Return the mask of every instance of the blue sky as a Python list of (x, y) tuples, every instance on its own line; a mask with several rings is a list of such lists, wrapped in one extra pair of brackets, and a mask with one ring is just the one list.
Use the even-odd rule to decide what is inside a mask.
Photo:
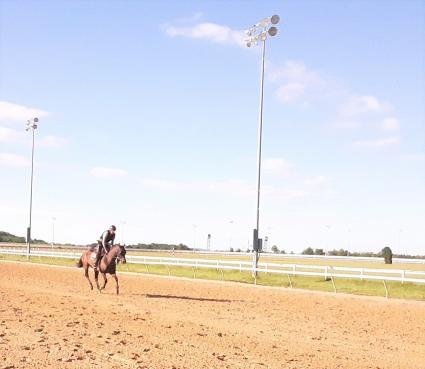
[(256, 215), (256, 162), (258, 115), (260, 48), (245, 48), (242, 31), (266, 16), (280, 14), (279, 35), (267, 41), (260, 232), (281, 249), (298, 252), (307, 247), (330, 249), (343, 247), (355, 251), (378, 251), (388, 245), (397, 253), (425, 253), (425, 6), (423, 1), (260, 1), (210, 1), (206, 2), (136, 1), (1, 1), (0, 14), (0, 229), (23, 235), (28, 224), (31, 141), (24, 129), (25, 120), (37, 115), (40, 119), (36, 140), (33, 216), (33, 236), (51, 241), (54, 216), (56, 242), (92, 243), (109, 224), (117, 224), (119, 241), (183, 243), (204, 247), (210, 232), (214, 249), (248, 248)]

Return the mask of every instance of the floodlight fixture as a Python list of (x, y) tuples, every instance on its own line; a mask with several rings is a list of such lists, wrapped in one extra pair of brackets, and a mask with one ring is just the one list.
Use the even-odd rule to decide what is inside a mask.
[(273, 15), (270, 20), (273, 25), (274, 23), (274, 25), (278, 23), (279, 23), (280, 19), (279, 15)]
[(251, 47), (253, 44), (257, 45), (259, 41), (265, 42), (268, 36), (275, 36), (277, 33), (277, 28), (273, 26), (270, 27), (271, 24), (275, 25), (280, 21), (280, 17), (278, 15), (274, 15), (269, 18), (265, 18), (245, 31), (247, 38), (245, 41), (247, 47)]
[(39, 120), (36, 116), (35, 118), (28, 120), (27, 119), (26, 127), (27, 125), (26, 131), (27, 131), (32, 128), (33, 129), (37, 129), (38, 125), (36, 124)]
[(272, 26), (274, 27), (270, 27), (268, 31), (268, 34), (273, 37), (274, 36), (276, 35), (278, 31), (276, 27)]

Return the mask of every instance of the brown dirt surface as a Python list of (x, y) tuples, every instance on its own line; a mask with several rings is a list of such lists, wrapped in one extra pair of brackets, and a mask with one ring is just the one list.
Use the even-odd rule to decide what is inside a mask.
[(142, 275), (119, 275), (121, 295), (115, 295), (114, 281), (110, 279), (105, 292), (100, 294), (90, 290), (81, 269), (77, 269), (5, 262), (0, 262), (0, 369), (31, 368), (167, 368), (172, 369), (217, 368), (297, 368), (331, 368), (374, 368), (425, 368), (425, 303), (419, 302), (312, 292), (280, 288), (258, 287), (240, 284), (167, 278)]

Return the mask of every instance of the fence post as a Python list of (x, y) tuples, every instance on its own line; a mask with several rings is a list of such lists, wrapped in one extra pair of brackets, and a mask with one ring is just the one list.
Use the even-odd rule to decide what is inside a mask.
[(384, 279), (383, 281), (385, 289), (385, 297), (388, 298), (388, 291), (387, 287), (386, 282)]
[(401, 276), (402, 280), (402, 282), (400, 283), (404, 284), (405, 274), (405, 270), (402, 270)]
[[(337, 293), (337, 291), (336, 287), (332, 273), (332, 271), (330, 271), (331, 279), (334, 291), (334, 293)], [(331, 268), (332, 270), (332, 267)]]

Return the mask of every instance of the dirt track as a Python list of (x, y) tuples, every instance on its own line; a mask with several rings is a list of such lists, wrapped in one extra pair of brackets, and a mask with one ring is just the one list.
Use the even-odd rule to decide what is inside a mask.
[(252, 286), (140, 276), (120, 275), (121, 296), (114, 295), (114, 281), (110, 280), (105, 293), (100, 295), (89, 290), (81, 269), (68, 269), (0, 262), (0, 368), (233, 368), (315, 368), (410, 368), (425, 368), (425, 303), (306, 292), (286, 289), (258, 288)]

